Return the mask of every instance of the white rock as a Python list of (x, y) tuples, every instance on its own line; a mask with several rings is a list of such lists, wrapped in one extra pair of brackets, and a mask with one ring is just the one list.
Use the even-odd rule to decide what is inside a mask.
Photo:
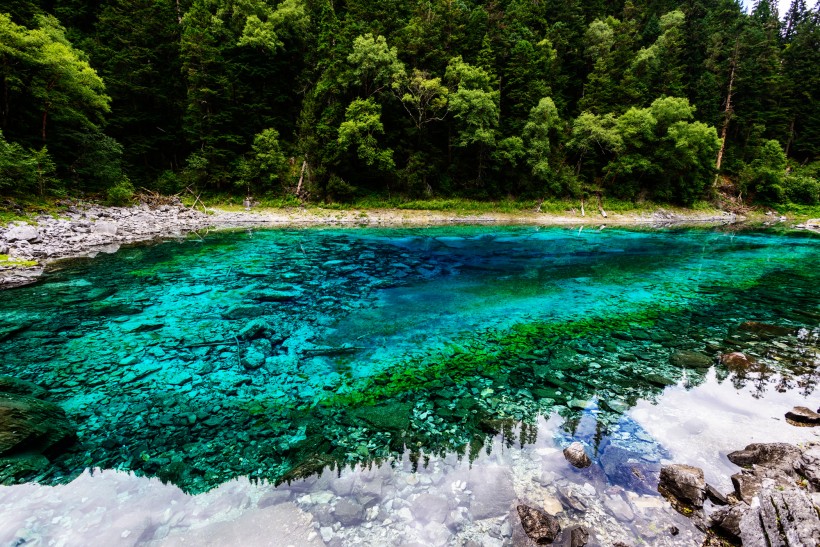
[(40, 239), (40, 234), (38, 229), (34, 226), (26, 224), (16, 224), (11, 226), (10, 226), (5, 235), (6, 240), (10, 242), (19, 241), (30, 241), (32, 242)]

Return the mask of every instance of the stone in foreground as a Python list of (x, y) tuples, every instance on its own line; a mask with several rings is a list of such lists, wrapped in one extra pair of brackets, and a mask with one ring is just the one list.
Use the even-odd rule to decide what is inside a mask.
[(740, 538), (744, 547), (812, 546), (820, 545), (820, 518), (807, 494), (797, 487), (782, 489), (775, 486), (766, 486), (759, 495), (760, 505), (747, 511), (740, 520)]
[(800, 406), (796, 406), (790, 411), (786, 413), (785, 417), (791, 421), (799, 424), (812, 425), (816, 425), (820, 424), (820, 414), (808, 408)]
[(815, 491), (820, 491), (820, 445), (814, 445), (805, 450), (802, 454), (799, 459), (795, 461), (794, 466), (795, 470), (807, 479)]
[(592, 462), (586, 453), (583, 444), (576, 441), (571, 444), (562, 451), (567, 461), (576, 468), (585, 468), (590, 466)]
[(561, 530), (560, 525), (555, 517), (541, 510), (524, 505), (518, 505), (517, 509), (521, 522), (523, 528), (528, 537), (534, 541), (537, 545), (548, 545), (553, 543)]
[(675, 464), (662, 467), (660, 474), (660, 481), (657, 490), (666, 497), (671, 497), (689, 507), (694, 508), (702, 508), (705, 495), (706, 484), (703, 471), (699, 468), (683, 464)]

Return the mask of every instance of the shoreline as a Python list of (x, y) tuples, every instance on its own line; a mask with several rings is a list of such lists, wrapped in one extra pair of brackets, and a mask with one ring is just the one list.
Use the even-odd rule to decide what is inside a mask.
[[(12, 288), (34, 283), (49, 265), (62, 260), (74, 258), (92, 258), (100, 253), (114, 253), (123, 245), (185, 237), (202, 229), (225, 229), (255, 227), (389, 227), (412, 227), (480, 224), (485, 225), (558, 226), (623, 226), (663, 227), (674, 225), (722, 225), (748, 222), (749, 218), (728, 213), (700, 212), (691, 211), (684, 214), (660, 209), (652, 213), (611, 213), (604, 217), (597, 213), (585, 215), (530, 212), (495, 212), (481, 213), (393, 209), (341, 210), (313, 208), (263, 209), (232, 211), (213, 208), (206, 213), (179, 205), (115, 207), (89, 205), (85, 207), (69, 207), (58, 216), (41, 215), (28, 222), (16, 221), (0, 228), (0, 254), (9, 258), (0, 262), (0, 290)], [(782, 218), (771, 218), (772, 224), (785, 222)]]

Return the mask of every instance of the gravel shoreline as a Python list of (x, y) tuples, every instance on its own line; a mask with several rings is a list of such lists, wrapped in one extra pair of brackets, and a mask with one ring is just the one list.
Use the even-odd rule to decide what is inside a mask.
[(121, 245), (161, 239), (184, 237), (199, 230), (211, 228), (221, 229), (254, 226), (421, 226), (455, 224), (552, 225), (656, 225), (690, 223), (733, 223), (744, 219), (728, 213), (720, 216), (696, 213), (683, 215), (661, 211), (641, 216), (612, 214), (605, 218), (593, 213), (584, 217), (573, 215), (557, 215), (530, 212), (461, 214), (441, 211), (415, 211), (386, 209), (362, 211), (350, 210), (343, 211), (315, 209), (257, 210), (232, 212), (216, 210), (209, 214), (179, 205), (117, 207), (92, 206), (69, 206), (60, 216), (40, 215), (28, 223), (16, 221), (0, 228), (0, 255), (6, 255), (18, 264), (0, 262), (0, 290), (34, 283), (50, 263), (67, 258), (92, 257), (99, 253), (114, 253)]

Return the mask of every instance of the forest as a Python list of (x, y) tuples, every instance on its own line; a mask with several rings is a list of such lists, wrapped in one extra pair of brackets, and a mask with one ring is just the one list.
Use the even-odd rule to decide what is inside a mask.
[(126, 202), (137, 187), (170, 194), (190, 188), (213, 193), (286, 196), (314, 202), (343, 202), (362, 195), (420, 197), (460, 196), (475, 199), (608, 197), (692, 205), (721, 193), (758, 203), (819, 203), (820, 195), (820, 3), (809, 8), (804, 0), (794, 0), (785, 14), (774, 0), (758, 0), (748, 11), (736, 0), (381, 0), (4, 0), (0, 15), (0, 195), (103, 195), (113, 202)]

